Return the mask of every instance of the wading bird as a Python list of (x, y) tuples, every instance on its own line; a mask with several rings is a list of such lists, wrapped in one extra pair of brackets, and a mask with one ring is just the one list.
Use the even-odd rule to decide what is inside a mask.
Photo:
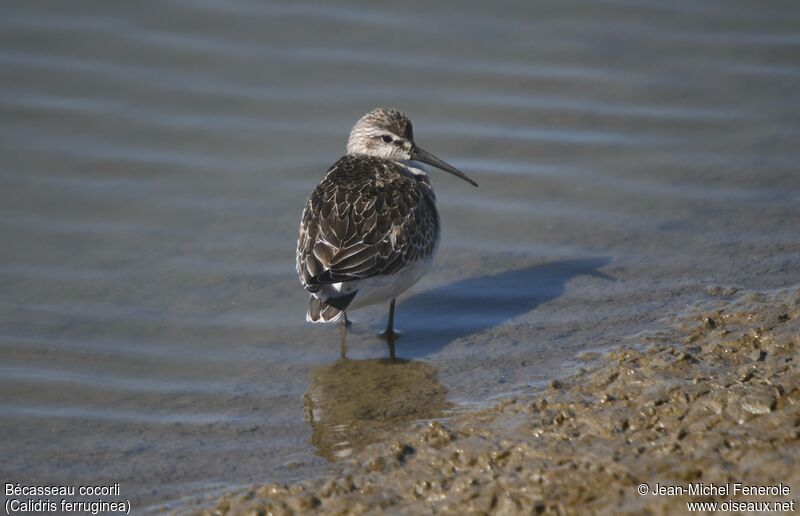
[(350, 132), (346, 154), (329, 168), (324, 178), (310, 194), (302, 214), (296, 252), (296, 269), (304, 288), (311, 294), (306, 320), (316, 323), (341, 321), (343, 349), (347, 322), (346, 312), (380, 302), (390, 301), (388, 324), (383, 336), (389, 341), (390, 353), (394, 358), (394, 312), (396, 296), (412, 286), (430, 269), (440, 238), (440, 222), (429, 174), (422, 164), (427, 164), (457, 176), (477, 187), (475, 182), (457, 169), (416, 145), (410, 120), (399, 110), (378, 108), (360, 118)]

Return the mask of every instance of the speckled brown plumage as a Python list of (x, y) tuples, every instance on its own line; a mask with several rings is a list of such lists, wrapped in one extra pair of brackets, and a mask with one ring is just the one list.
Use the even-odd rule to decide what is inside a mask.
[(323, 285), (364, 279), (379, 275), (392, 275), (404, 266), (432, 256), (438, 238), (439, 224), (434, 195), (426, 176), (415, 176), (404, 166), (392, 160), (362, 155), (344, 156), (332, 166), (324, 179), (310, 194), (303, 213), (297, 245), (297, 271), (305, 288), (312, 293), (319, 292)]
[(406, 115), (395, 109), (377, 108), (362, 116), (351, 130), (347, 145), (347, 155), (335, 163), (309, 197), (302, 215), (296, 253), (296, 266), (301, 283), (311, 295), (306, 319), (311, 322), (345, 321), (344, 311), (390, 300), (389, 318), (385, 335), (394, 339), (393, 321), (395, 297), (412, 286), (430, 269), (439, 239), (439, 220), (428, 172), (422, 162), (454, 175), (477, 187), (475, 182), (457, 169), (421, 148), (414, 142), (412, 124)]

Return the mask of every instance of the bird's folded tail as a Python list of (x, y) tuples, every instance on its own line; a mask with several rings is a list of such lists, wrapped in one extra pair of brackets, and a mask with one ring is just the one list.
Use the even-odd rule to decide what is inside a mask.
[(347, 295), (334, 298), (330, 298), (324, 302), (314, 296), (310, 296), (310, 302), (306, 317), (306, 321), (314, 323), (323, 323), (339, 321), (344, 311), (354, 298), (357, 292), (355, 291)]

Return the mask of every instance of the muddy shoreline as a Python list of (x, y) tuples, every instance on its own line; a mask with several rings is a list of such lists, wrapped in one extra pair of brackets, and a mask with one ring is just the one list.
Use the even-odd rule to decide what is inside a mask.
[[(206, 514), (315, 512), (322, 513), (358, 513), (390, 510), (396, 513), (534, 512), (573, 513), (621, 511), (660, 514), (687, 511), (686, 501), (796, 501), (800, 484), (800, 371), (797, 352), (800, 345), (800, 289), (744, 294), (733, 289), (710, 289), (711, 302), (688, 309), (668, 322), (666, 330), (641, 335), (641, 344), (616, 349), (570, 377), (552, 381), (546, 390), (503, 401), (492, 408), (425, 425), (360, 451), (340, 464), (340, 474), (290, 485), (270, 484), (222, 497)], [(737, 482), (752, 486), (789, 486), (789, 496), (744, 496), (740, 492), (702, 496), (651, 494), (658, 487), (700, 484), (731, 487)], [(641, 496), (636, 487), (646, 482), (651, 493)]]

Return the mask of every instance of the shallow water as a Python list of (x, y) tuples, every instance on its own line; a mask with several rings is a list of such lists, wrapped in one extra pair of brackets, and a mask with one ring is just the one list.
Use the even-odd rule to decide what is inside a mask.
[[(142, 3), (4, 4), (0, 9), (0, 111), (0, 411), (0, 477), (10, 482), (119, 482), (135, 508), (184, 507), (192, 497), (237, 484), (311, 477), (330, 467), (329, 458), (386, 434), (390, 422), (431, 418), (548, 380), (564, 371), (580, 352), (613, 346), (705, 295), (712, 284), (761, 289), (797, 284), (800, 277), (800, 97), (800, 7), (794, 2), (608, 1), (598, 2), (481, 2), (389, 4), (360, 3), (160, 2), (146, 9)], [(445, 234), (433, 272), (398, 302), (397, 324), (404, 333), (397, 350), (419, 391), (394, 374), (381, 375), (386, 344), (373, 336), (385, 322), (385, 306), (354, 312), (344, 385), (371, 385), (369, 378), (384, 377), (383, 388), (412, 389), (402, 414), (364, 390), (343, 404), (335, 377), (339, 352), (339, 328), (306, 325), (304, 297), (293, 271), (295, 235), (305, 196), (342, 151), (349, 129), (360, 115), (377, 105), (398, 106), (412, 117), (418, 142), (475, 178), (481, 188), (433, 172)], [(323, 425), (307, 421), (310, 409), (319, 409)], [(359, 427), (357, 412), (353, 407), (371, 407)]]

